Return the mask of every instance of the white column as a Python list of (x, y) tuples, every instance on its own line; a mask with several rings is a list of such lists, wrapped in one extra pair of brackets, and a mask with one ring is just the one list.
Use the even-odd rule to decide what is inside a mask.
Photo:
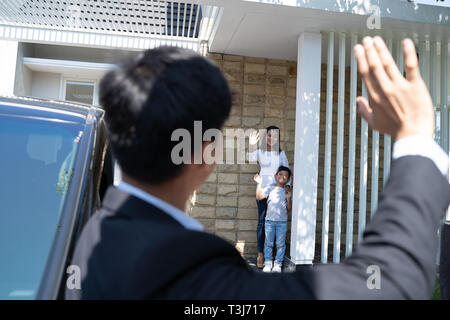
[(0, 40), (0, 95), (13, 95), (14, 89), (15, 78), (16, 66), (18, 47), (18, 41), (12, 41)]
[(291, 241), (291, 247), (290, 251), (291, 259), (295, 264), (312, 264), (314, 257), (316, 221), (319, 144), (320, 100), (321, 65), (321, 33), (302, 32), (298, 41), (298, 61), (295, 139), (294, 172)]

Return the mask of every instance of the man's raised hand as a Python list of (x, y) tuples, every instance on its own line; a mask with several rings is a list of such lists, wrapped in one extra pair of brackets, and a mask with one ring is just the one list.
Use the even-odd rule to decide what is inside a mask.
[(413, 42), (409, 39), (405, 39), (402, 43), (405, 63), (406, 79), (400, 72), (395, 62), (381, 37), (376, 36), (375, 38), (365, 37), (361, 43), (353, 47), (359, 70), (367, 88), (369, 101), (363, 97), (357, 97), (359, 114), (366, 120), (371, 128), (381, 133), (390, 135), (396, 140), (409, 136), (418, 135), (432, 137), (434, 130), (434, 112), (431, 98), (426, 86), (420, 74), (417, 56)]

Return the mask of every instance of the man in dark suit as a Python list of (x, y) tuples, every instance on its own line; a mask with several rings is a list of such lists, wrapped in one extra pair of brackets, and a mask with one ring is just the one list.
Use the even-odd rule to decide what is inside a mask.
[[(430, 96), (419, 74), (416, 54), (411, 40), (404, 41), (406, 79), (401, 75), (381, 38), (365, 38), (362, 45), (354, 47), (359, 69), (367, 87), (371, 104), (358, 96), (359, 111), (371, 127), (392, 136), (395, 142), (390, 176), (379, 202), (379, 208), (366, 228), (363, 241), (350, 256), (338, 265), (324, 265), (283, 274), (266, 274), (253, 272), (231, 244), (213, 235), (205, 233), (198, 222), (184, 214), (184, 206), (189, 197), (207, 178), (216, 165), (208, 162), (175, 164), (171, 157), (176, 142), (172, 141), (172, 132), (182, 127), (194, 137), (194, 121), (202, 121), (202, 132), (214, 128), (221, 128), (231, 109), (231, 95), (225, 79), (219, 69), (206, 59), (190, 51), (172, 48), (161, 48), (144, 52), (140, 57), (106, 75), (101, 84), (101, 102), (105, 109), (112, 149), (122, 168), (124, 180), (115, 188), (109, 188), (100, 211), (91, 218), (85, 227), (75, 249), (72, 264), (80, 267), (82, 278), (81, 289), (66, 289), (66, 298), (73, 299), (370, 299), (430, 298), (435, 280), (435, 261), (437, 253), (437, 231), (450, 199), (450, 187), (445, 177), (448, 171), (448, 157), (433, 140), (434, 118)], [(204, 152), (211, 142), (204, 142), (197, 147), (194, 142), (191, 152)]]

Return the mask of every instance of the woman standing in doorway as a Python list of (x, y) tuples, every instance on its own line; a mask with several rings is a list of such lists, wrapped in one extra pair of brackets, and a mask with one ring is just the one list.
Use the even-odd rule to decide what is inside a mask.
[[(262, 188), (274, 184), (275, 184), (275, 176), (277, 169), (281, 166), (289, 167), (288, 161), (285, 152), (281, 150), (279, 141), (280, 133), (280, 129), (275, 126), (269, 126), (265, 132), (265, 146), (264, 143), (261, 149), (257, 149), (257, 145), (260, 139), (259, 132), (255, 131), (249, 136), (249, 151), (247, 154), (248, 161), (253, 162), (258, 162), (260, 166), (260, 170), (259, 174), (262, 178)], [(267, 208), (267, 199), (256, 200), (258, 211), (257, 240), (257, 248), (258, 252), (257, 263), (257, 268), (263, 268), (264, 264), (264, 250), (265, 232), (264, 227)], [(289, 181), (286, 188), (290, 188), (290, 183)]]

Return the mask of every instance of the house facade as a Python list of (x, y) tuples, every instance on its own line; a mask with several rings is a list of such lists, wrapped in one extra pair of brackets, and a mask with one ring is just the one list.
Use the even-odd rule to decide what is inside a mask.
[[(436, 113), (436, 138), (445, 150), (449, 152), (449, 65), (450, 9), (447, 4), (403, 1), (329, 0), (306, 1), (296, 0), (205, 0), (194, 1), (82, 0), (62, 1), (3, 0), (0, 4), (0, 94), (35, 97), (98, 104), (98, 83), (104, 74), (127, 57), (138, 55), (143, 50), (163, 45), (179, 46), (195, 50), (213, 60), (223, 71), (234, 94), (233, 108), (224, 129), (261, 129), (275, 124), (281, 129), (281, 148), (286, 152), (293, 175), (293, 207), (289, 219), (287, 256), (295, 264), (336, 263), (352, 252), (377, 205), (377, 200), (389, 173), (392, 143), (389, 137), (372, 132), (365, 121), (356, 116), (355, 96), (367, 94), (358, 75), (352, 47), (366, 35), (379, 35), (383, 37), (400, 67), (402, 66), (401, 39), (411, 37), (416, 44), (422, 73), (431, 93)], [(256, 236), (257, 214), (253, 177), (259, 165), (233, 163), (219, 164), (204, 186), (193, 195), (186, 212), (202, 222), (206, 230), (231, 241), (245, 257), (256, 256)]]

